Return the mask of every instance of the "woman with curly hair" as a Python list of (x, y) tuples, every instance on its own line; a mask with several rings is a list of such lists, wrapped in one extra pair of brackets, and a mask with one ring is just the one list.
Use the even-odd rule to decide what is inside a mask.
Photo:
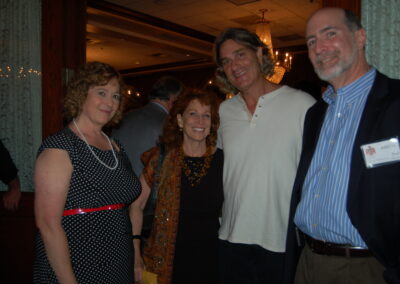
[(118, 142), (109, 139), (102, 129), (117, 122), (122, 117), (123, 103), (123, 83), (120, 74), (112, 67), (103, 63), (93, 62), (85, 65), (77, 71), (76, 76), (70, 81), (64, 105), (65, 117), (69, 123), (65, 128), (46, 139), (39, 149), (34, 174), (35, 192), (35, 211), (36, 221), (39, 231), (36, 242), (36, 258), (34, 266), (34, 283), (134, 283), (132, 228), (129, 216), (129, 206), (141, 192), (140, 184), (131, 167), (128, 158)]
[[(140, 234), (141, 214), (154, 182), (158, 183), (158, 191), (154, 222), (150, 236), (144, 248), (144, 265), (147, 270), (157, 274), (159, 284), (200, 283), (217, 283), (217, 268), (219, 216), (223, 200), (222, 176), (223, 162), (223, 152), (216, 148), (217, 131), (219, 124), (218, 108), (219, 104), (215, 96), (206, 92), (197, 90), (187, 90), (184, 94), (178, 97), (171, 110), (169, 119), (166, 123), (161, 141), (165, 148), (165, 152), (162, 164), (158, 173), (156, 173), (160, 157), (160, 147), (153, 148), (143, 154), (142, 159), (145, 166), (140, 178), (143, 190), (141, 196), (131, 205), (134, 222), (134, 232)], [(135, 253), (135, 275), (140, 282), (143, 268), (143, 262), (138, 249)], [(134, 240), (135, 248), (139, 248), (141, 240)]]

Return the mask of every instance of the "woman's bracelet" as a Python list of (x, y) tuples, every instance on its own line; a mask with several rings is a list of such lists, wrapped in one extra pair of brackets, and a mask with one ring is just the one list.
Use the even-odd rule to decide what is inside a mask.
[(140, 235), (132, 235), (132, 239), (137, 239), (141, 240), (142, 238), (142, 236)]

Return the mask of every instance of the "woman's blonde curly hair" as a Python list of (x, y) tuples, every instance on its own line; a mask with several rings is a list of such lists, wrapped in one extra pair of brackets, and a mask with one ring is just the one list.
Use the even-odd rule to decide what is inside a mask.
[(77, 117), (81, 113), (83, 105), (88, 95), (89, 88), (96, 86), (102, 86), (107, 84), (111, 79), (116, 78), (119, 84), (121, 96), (121, 100), (117, 111), (112, 119), (107, 123), (106, 127), (112, 126), (118, 123), (122, 119), (125, 100), (124, 92), (125, 90), (125, 86), (122, 77), (116, 69), (106, 63), (96, 62), (89, 62), (78, 69), (76, 73), (68, 83), (66, 96), (64, 100), (64, 117), (67, 123), (68, 122)]
[(261, 72), (267, 77), (273, 75), (274, 71), (274, 62), (269, 50), (269, 47), (262, 42), (256, 34), (245, 29), (241, 28), (227, 28), (216, 38), (214, 46), (214, 58), (217, 65), (216, 74), (217, 83), (222, 91), (226, 93), (233, 93), (235, 94), (239, 92), (239, 90), (231, 84), (227, 78), (222, 65), (220, 54), (220, 49), (223, 43), (228, 40), (232, 40), (238, 43), (247, 47), (257, 53), (258, 48), (261, 47), (262, 49), (262, 62), (260, 66)]

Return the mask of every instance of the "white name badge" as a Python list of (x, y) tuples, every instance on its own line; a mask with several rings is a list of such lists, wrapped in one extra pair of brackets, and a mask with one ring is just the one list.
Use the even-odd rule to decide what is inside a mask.
[(400, 152), (399, 139), (396, 137), (387, 140), (369, 144), (362, 145), (361, 148), (366, 166), (368, 168), (372, 168), (386, 164), (392, 163), (400, 161)]

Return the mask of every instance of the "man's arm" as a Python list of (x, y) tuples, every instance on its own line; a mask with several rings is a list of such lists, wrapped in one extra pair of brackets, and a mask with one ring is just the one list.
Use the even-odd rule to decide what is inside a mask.
[(18, 209), (18, 207), (21, 195), (20, 186), (20, 182), (17, 174), (18, 171), (8, 151), (0, 140), (0, 180), (4, 182), (4, 183), (8, 185), (8, 191), (4, 194), (3, 199), (3, 204), (6, 209), (10, 210), (14, 210)]
[(17, 210), (19, 205), (19, 202), (21, 197), (20, 182), (18, 176), (15, 177), (15, 178), (11, 180), (8, 184), (8, 191), (4, 194), (3, 199), (3, 204), (6, 210)]

